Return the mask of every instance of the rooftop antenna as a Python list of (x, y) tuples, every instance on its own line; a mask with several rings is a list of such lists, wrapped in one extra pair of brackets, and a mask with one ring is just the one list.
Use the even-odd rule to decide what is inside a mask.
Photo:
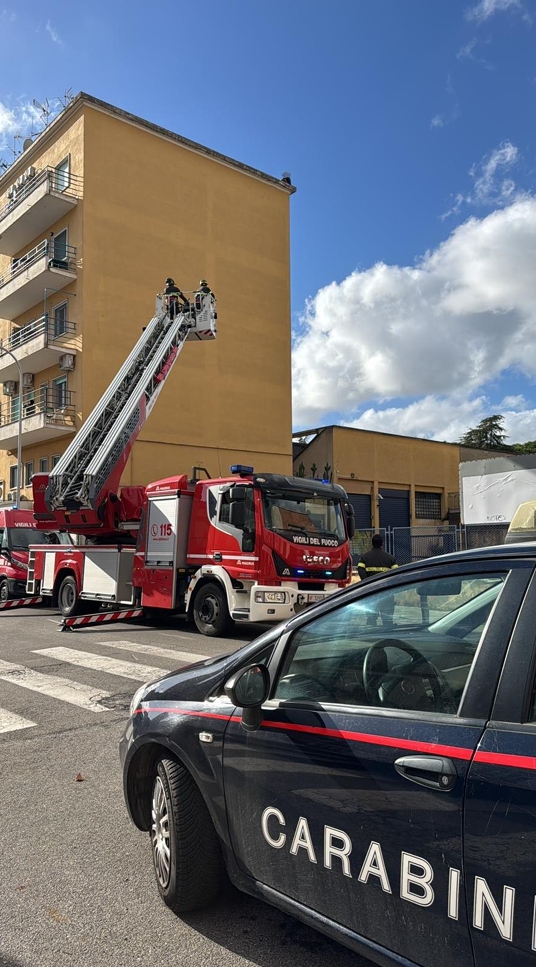
[(44, 129), (48, 126), (50, 118), (51, 110), (50, 104), (47, 98), (42, 104), (34, 98), (33, 101), (33, 105), (41, 112), (41, 116), (40, 120), (43, 125)]
[(59, 100), (63, 108), (65, 108), (71, 103), (74, 98), (73, 89), (70, 87), (64, 91), (63, 95), (56, 100)]

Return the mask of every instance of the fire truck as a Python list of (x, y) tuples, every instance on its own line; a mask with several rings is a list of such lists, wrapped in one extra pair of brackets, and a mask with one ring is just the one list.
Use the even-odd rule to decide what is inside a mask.
[(71, 543), (68, 535), (45, 532), (37, 529), (37, 523), (31, 510), (14, 507), (0, 507), (0, 604), (5, 603), (9, 598), (22, 596), (26, 593), (27, 570), (30, 545), (40, 543)]
[(176, 312), (158, 295), (155, 315), (113, 381), (52, 472), (33, 476), (34, 514), (39, 527), (84, 536), (83, 546), (30, 548), (27, 593), (50, 599), (66, 617), (104, 605), (141, 607), (154, 616), (164, 613), (186, 613), (204, 635), (225, 635), (235, 621), (279, 621), (347, 584), (351, 575), (350, 537), (353, 533), (353, 511), (343, 488), (328, 482), (254, 472), (253, 468), (235, 465), (229, 478), (211, 479), (204, 468), (193, 468), (192, 475), (181, 474), (140, 487), (119, 487), (120, 478), (135, 441), (185, 343), (212, 340), (216, 335), (216, 301), (211, 291), (199, 291)]

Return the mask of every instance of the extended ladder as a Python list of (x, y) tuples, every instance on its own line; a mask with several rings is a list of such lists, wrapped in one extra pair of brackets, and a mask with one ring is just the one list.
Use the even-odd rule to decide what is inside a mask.
[(157, 298), (156, 313), (118, 373), (49, 476), (45, 500), (50, 510), (98, 509), (100, 497), (116, 471), (122, 472), (133, 445), (159, 395), (175, 361), (187, 340), (204, 340), (216, 336), (214, 296), (210, 294), (197, 295), (194, 304), (189, 308), (184, 307), (174, 319), (170, 318), (161, 298)]

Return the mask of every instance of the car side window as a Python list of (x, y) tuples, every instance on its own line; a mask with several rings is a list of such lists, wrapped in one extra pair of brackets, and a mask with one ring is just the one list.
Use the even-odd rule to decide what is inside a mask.
[(329, 613), (311, 621), (296, 632), (289, 642), (272, 698), (282, 701), (328, 703), (456, 714), (483, 631), (504, 585), (506, 572), (425, 579), (380, 590), (341, 605)]

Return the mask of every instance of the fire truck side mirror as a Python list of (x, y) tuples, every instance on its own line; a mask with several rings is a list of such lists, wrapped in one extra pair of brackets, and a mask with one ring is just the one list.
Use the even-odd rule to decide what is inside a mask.
[(351, 541), (355, 534), (355, 523), (354, 508), (349, 502), (345, 504), (345, 508), (346, 522), (348, 537)]
[(245, 522), (245, 515), (246, 509), (245, 505), (246, 491), (246, 487), (237, 485), (232, 488), (230, 494), (229, 522), (233, 526), (239, 529), (243, 529)]

